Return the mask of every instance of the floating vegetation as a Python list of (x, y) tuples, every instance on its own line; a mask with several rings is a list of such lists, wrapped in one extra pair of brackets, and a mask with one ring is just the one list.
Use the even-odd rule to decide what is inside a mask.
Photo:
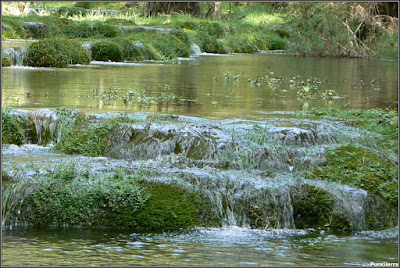
[[(286, 97), (290, 95), (296, 94), (297, 101), (298, 100), (304, 101), (302, 100), (318, 99), (331, 100), (342, 99), (347, 96), (340, 95), (333, 89), (329, 89), (323, 90), (322, 87), (323, 82), (327, 82), (327, 79), (323, 80), (319, 78), (313, 77), (304, 78), (299, 75), (297, 75), (289, 79), (281, 76), (277, 76), (268, 66), (265, 76), (261, 76), (257, 75), (248, 79), (249, 86), (252, 88), (264, 86), (268, 88), (271, 92), (271, 94), (280, 96), (281, 97)], [(286, 80), (290, 80), (287, 83)], [(289, 86), (286, 84), (289, 83)]]
[(110, 105), (116, 102), (123, 102), (125, 105), (134, 104), (148, 105), (158, 103), (167, 103), (172, 102), (176, 103), (193, 102), (199, 102), (195, 99), (188, 99), (175, 95), (168, 84), (159, 84), (157, 89), (154, 93), (147, 89), (135, 89), (131, 88), (127, 90), (125, 90), (111, 86), (107, 89), (101, 91), (98, 89), (93, 90), (91, 96), (89, 95), (86, 96), (80, 95), (79, 98), (88, 98), (99, 99), (104, 101), (104, 105)]

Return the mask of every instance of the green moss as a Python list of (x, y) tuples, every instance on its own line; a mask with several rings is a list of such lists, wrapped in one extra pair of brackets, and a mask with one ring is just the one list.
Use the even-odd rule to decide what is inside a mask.
[(180, 186), (155, 182), (143, 182), (142, 186), (150, 193), (151, 197), (146, 203), (138, 212), (136, 217), (138, 226), (156, 229), (163, 228), (184, 228), (198, 226), (206, 226), (215, 225), (215, 220), (211, 211), (211, 206), (205, 197), (202, 196), (198, 193)]
[(209, 53), (213, 53), (226, 54), (226, 51), (223, 46), (221, 42), (219, 41), (214, 37), (209, 35), (209, 34), (202, 32), (203, 33), (198, 33), (197, 37), (199, 41), (199, 45), (202, 51)]
[(230, 36), (232, 37), (227, 39), (228, 41), (227, 46), (232, 53), (254, 53), (255, 46), (252, 42), (247, 36), (243, 35), (243, 36), (236, 37), (238, 36)]
[(366, 135), (365, 139), (360, 141), (366, 145), (373, 146), (373, 145), (381, 151), (386, 151), (394, 153), (396, 156), (398, 153), (398, 111), (387, 109), (352, 110), (342, 110), (335, 108), (321, 108), (317, 109), (313, 108), (307, 113), (319, 116), (327, 116), (336, 118), (342, 120), (349, 125), (378, 134), (370, 137), (372, 135)]
[(356, 147), (352, 145), (348, 145), (335, 148), (329, 148), (326, 150), (327, 158), (327, 162), (314, 167), (306, 173), (306, 178), (326, 180), (343, 183), (361, 188), (369, 192), (374, 193), (382, 198), (389, 204), (394, 207), (398, 206), (397, 202), (398, 198), (398, 180), (397, 182), (398, 172), (397, 167), (389, 163), (370, 152)]
[(5, 144), (14, 144), (21, 145), (25, 143), (26, 143), (25, 131), (27, 127), (26, 123), (18, 117), (14, 115), (12, 115), (11, 110), (7, 109), (2, 110), (2, 143)]
[(55, 173), (46, 178), (33, 181), (25, 181), (18, 184), (12, 184), (3, 189), (3, 201), (7, 201), (9, 210), (3, 211), (7, 216), (8, 223), (17, 221), (35, 226), (52, 227), (63, 226), (80, 227), (91, 226), (114, 227), (145, 228), (155, 229), (193, 227), (198, 225), (205, 226), (216, 226), (216, 220), (213, 216), (211, 207), (201, 194), (177, 185), (173, 185), (156, 182), (142, 181), (148, 175), (144, 172), (139, 172), (133, 176), (127, 176), (126, 173), (117, 171), (104, 177), (88, 178), (72, 177), (64, 178), (66, 173), (75, 172), (75, 168), (70, 166), (56, 168)]
[(111, 60), (112, 61), (121, 61), (122, 59), (121, 51), (117, 44), (113, 42), (109, 41), (100, 41), (92, 45), (92, 56), (94, 60), (105, 61)]
[(90, 56), (87, 51), (83, 48), (79, 42), (73, 40), (63, 39), (48, 39), (33, 43), (28, 47), (27, 54), (26, 64), (29, 66), (46, 67), (65, 67), (69, 64), (86, 64), (90, 63)]
[(121, 57), (125, 60), (141, 61), (145, 59), (146, 51), (144, 46), (140, 44), (132, 42), (132, 41), (125, 39), (121, 39), (123, 40), (116, 41), (121, 51)]
[(303, 184), (293, 190), (293, 212), (295, 224), (296, 228), (312, 228), (328, 226), (330, 225), (330, 219), (333, 212), (333, 208), (334, 202), (330, 196), (329, 193), (324, 190), (309, 185)]
[(23, 199), (20, 211), (19, 220), (35, 226), (99, 226), (128, 227), (134, 225), (132, 222), (135, 217), (135, 212), (145, 203), (149, 196), (135, 181), (110, 181), (106, 178), (101, 180), (87, 181), (77, 179), (71, 182), (66, 182), (63, 180), (52, 178), (34, 183), (30, 183), (30, 190), (28, 195)]
[(69, 135), (63, 138), (55, 147), (55, 149), (70, 154), (79, 154), (89, 156), (99, 156), (103, 155), (107, 147), (108, 139), (112, 132), (115, 127), (119, 124), (118, 120), (110, 119), (104, 119), (99, 121), (95, 123), (81, 119), (79, 119), (72, 130)]
[(6, 67), (11, 66), (11, 63), (9, 59), (7, 58), (2, 57), (2, 67)]

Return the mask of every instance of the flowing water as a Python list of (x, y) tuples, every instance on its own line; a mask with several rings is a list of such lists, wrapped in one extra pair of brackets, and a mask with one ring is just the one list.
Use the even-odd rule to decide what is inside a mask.
[[(194, 47), (195, 56), (177, 62), (113, 63), (93, 62), (88, 66), (73, 66), (69, 68), (35, 68), (20, 66), (23, 49), (10, 46), (6, 53), (13, 53), (13, 67), (2, 68), (2, 105), (20, 108), (13, 113), (31, 126), (29, 143), (21, 146), (2, 144), (2, 160), (3, 178), (13, 179), (24, 178), (33, 180), (52, 173), (57, 165), (73, 163), (78, 173), (88, 172), (92, 175), (111, 173), (119, 169), (134, 171), (144, 168), (149, 171), (148, 179), (168, 183), (173, 182), (202, 192), (212, 201), (214, 212), (220, 222), (221, 228), (196, 228), (189, 230), (138, 232), (133, 230), (83, 229), (57, 229), (45, 230), (13, 226), (3, 227), (2, 264), (10, 266), (39, 265), (95, 266), (99, 265), (118, 266), (186, 266), (195, 265), (218, 266), (355, 265), (398, 262), (398, 230), (366, 231), (366, 214), (372, 215), (377, 218), (386, 217), (392, 213), (385, 203), (363, 190), (340, 184), (305, 179), (298, 175), (310, 166), (325, 161), (324, 151), (327, 146), (338, 146), (363, 139), (372, 135), (337, 121), (325, 119), (319, 120), (294, 114), (290, 111), (330, 106), (362, 109), (397, 106), (397, 64), (392, 62), (352, 59), (301, 58), (283, 54), (234, 55), (224, 56), (202, 54)], [(78, 109), (93, 118), (122, 117), (117, 112), (128, 112), (138, 123), (122, 123), (114, 130), (104, 157), (59, 154), (50, 148), (59, 141), (63, 125), (56, 113), (47, 109), (61, 106)], [(322, 233), (316, 229), (296, 230), (292, 204), (306, 184), (328, 191), (335, 203), (334, 211), (344, 212), (351, 222), (354, 231), (351, 235)], [(309, 85), (307, 80), (316, 82), (318, 91), (334, 90), (336, 98), (325, 98), (320, 94), (305, 99), (289, 90), (294, 82), (301, 85), (293, 90), (305, 89)], [(165, 115), (163, 120), (155, 122), (147, 121), (153, 112), (179, 115)], [(277, 86), (256, 81), (267, 74), (279, 82)], [(258, 211), (261, 207), (274, 207), (275, 220), (269, 220), (271, 216)], [(382, 152), (382, 156), (393, 162), (399, 161)], [(50, 137), (50, 146), (44, 146), (46, 134)], [(13, 198), (10, 194), (5, 200), (12, 203)], [(364, 149), (376, 152), (372, 145)], [(10, 182), (3, 181), (3, 187)]]

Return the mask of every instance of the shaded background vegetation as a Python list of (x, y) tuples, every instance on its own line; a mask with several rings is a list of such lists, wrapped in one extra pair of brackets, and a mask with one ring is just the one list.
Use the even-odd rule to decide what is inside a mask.
[[(2, 39), (25, 38), (40, 39), (54, 37), (64, 37), (80, 39), (107, 39), (119, 37), (131, 43), (139, 42), (153, 52), (153, 59), (169, 59), (188, 55), (191, 43), (198, 44), (203, 52), (218, 53), (252, 53), (263, 50), (285, 49), (291, 52), (306, 56), (367, 57), (397, 59), (398, 49), (398, 21), (397, 14), (398, 4), (394, 2), (374, 2), (360, 3), (338, 2), (186, 2), (3, 2)], [(150, 26), (165, 29), (176, 29), (181, 31), (176, 34), (178, 41), (164, 36), (167, 34), (157, 31), (148, 32), (138, 29), (120, 27), (123, 26)], [(147, 58), (143, 55), (133, 56), (134, 52), (127, 52), (130, 57), (116, 56), (117, 59), (125, 60)], [(33, 27), (28, 22), (44, 23), (39, 27)], [(170, 50), (171, 45), (181, 47), (178, 51)], [(122, 40), (112, 40), (112, 42), (118, 43)]]

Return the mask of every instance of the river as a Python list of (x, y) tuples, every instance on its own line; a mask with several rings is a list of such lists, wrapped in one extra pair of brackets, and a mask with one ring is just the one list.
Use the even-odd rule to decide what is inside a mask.
[[(72, 66), (68, 68), (36, 68), (21, 66), (2, 67), (2, 107), (14, 107), (24, 110), (65, 107), (96, 114), (108, 112), (179, 114), (198, 135), (206, 135), (201, 130), (208, 127), (223, 138), (233, 131), (248, 131), (256, 122), (272, 133), (286, 130), (312, 134), (313, 142), (304, 144), (294, 136), (294, 144), (284, 145), (293, 151), (295, 156), (304, 159), (327, 144), (340, 142), (329, 137), (342, 135), (344, 144), (358, 135), (355, 129), (325, 120), (315, 121), (305, 117), (300, 118), (291, 112), (323, 107), (337, 107), (348, 109), (393, 108), (397, 106), (398, 67), (396, 62), (359, 59), (307, 58), (284, 54), (265, 54), (248, 55), (198, 55), (172, 63), (162, 62), (127, 63), (93, 62), (87, 66)], [(66, 265), (71, 266), (260, 266), (368, 265), (375, 263), (398, 263), (398, 229), (379, 231), (358, 231), (351, 234), (322, 233), (318, 230), (278, 229), (257, 230), (239, 222), (239, 216), (235, 215), (238, 222), (227, 220), (221, 228), (196, 228), (185, 230), (153, 231), (94, 229), (38, 229), (25, 227), (2, 228), (2, 264), (8, 266)], [(299, 180), (283, 172), (265, 182), (265, 175), (244, 170), (228, 171), (189, 166), (175, 167), (170, 160), (132, 159), (118, 155), (114, 158), (94, 158), (52, 153), (45, 147), (30, 144), (19, 147), (2, 145), (3, 167), (10, 171), (20, 170), (33, 177), (56, 163), (74, 161), (79, 165), (91, 165), (94, 173), (103, 167), (114, 168), (131, 165), (133, 170), (144, 163), (159, 173), (207, 176), (213, 180), (228, 181), (234, 187), (232, 197), (239, 195), (244, 184), (250, 187), (242, 197), (264, 187), (284, 187)], [(177, 135), (190, 136), (191, 132), (179, 133), (183, 128), (172, 122), (168, 127)], [(276, 170), (289, 168), (276, 156)], [(325, 184), (319, 186), (336, 192), (337, 186)]]

